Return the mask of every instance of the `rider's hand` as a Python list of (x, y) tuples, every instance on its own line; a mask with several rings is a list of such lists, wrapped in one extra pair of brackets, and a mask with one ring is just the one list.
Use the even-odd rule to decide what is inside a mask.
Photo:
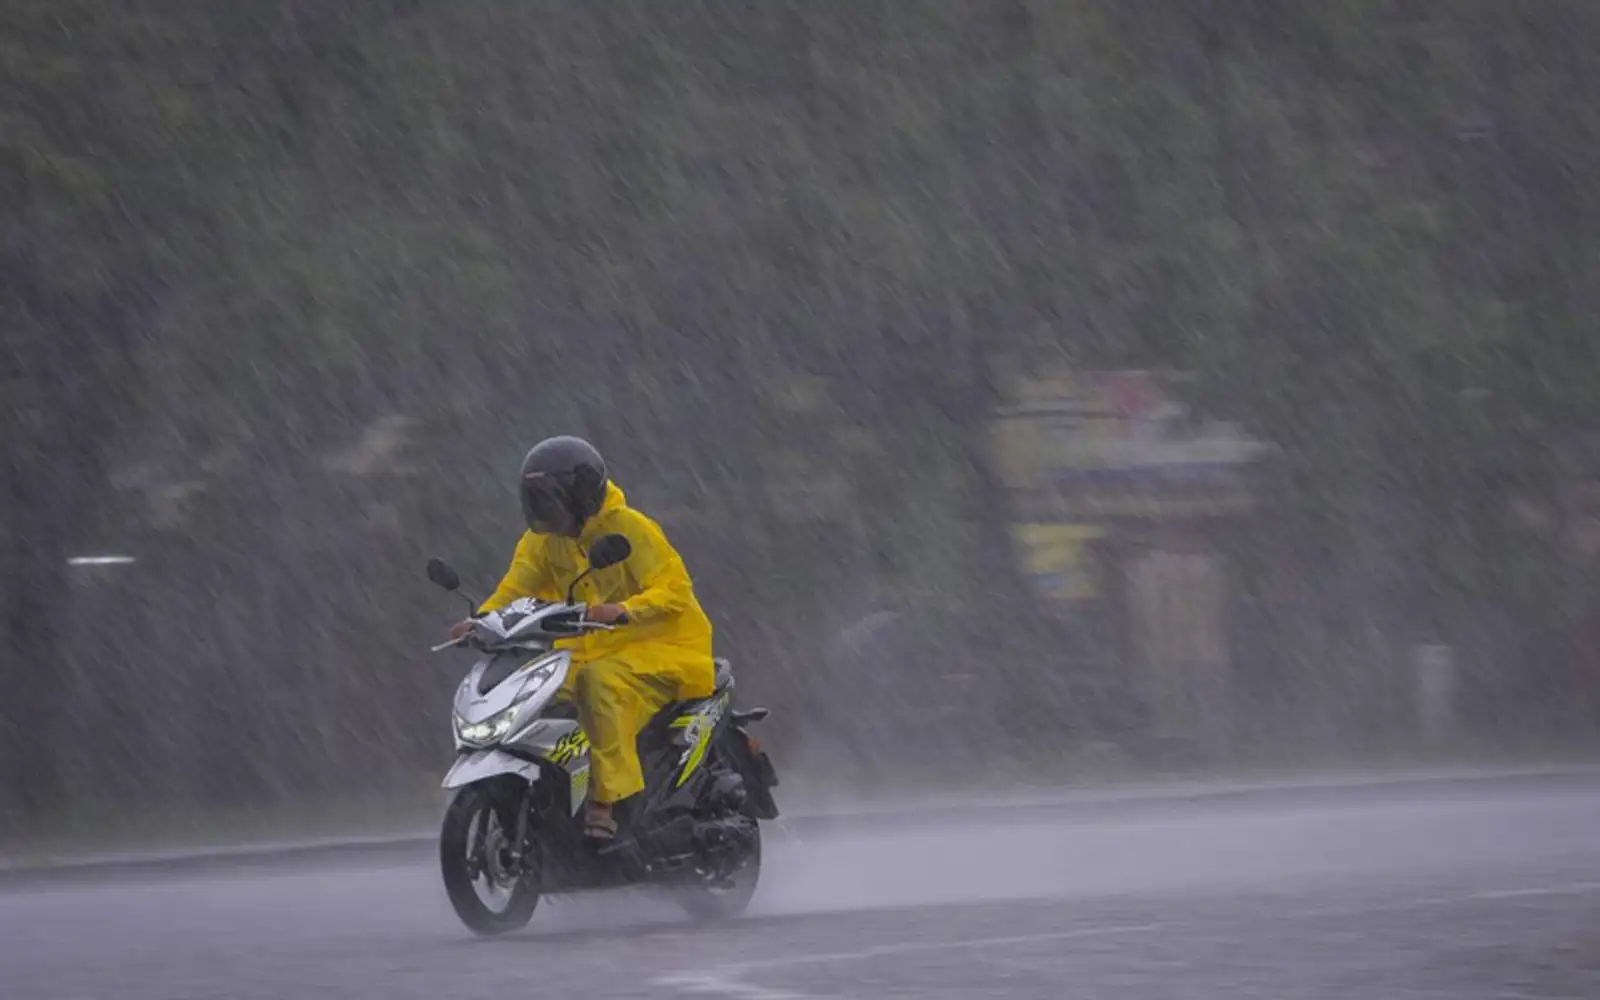
[(604, 604), (588, 607), (586, 614), (587, 620), (603, 624), (612, 624), (626, 619), (627, 613), (626, 608), (620, 604)]
[(459, 640), (470, 631), (474, 623), (470, 620), (464, 620), (455, 624), (450, 630), (450, 638), (453, 640)]

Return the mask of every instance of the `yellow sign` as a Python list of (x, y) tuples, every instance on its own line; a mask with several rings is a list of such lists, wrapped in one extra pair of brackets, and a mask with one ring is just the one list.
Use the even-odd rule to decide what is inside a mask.
[(1101, 596), (1094, 558), (1088, 547), (1090, 542), (1105, 536), (1104, 528), (1080, 524), (1016, 524), (1011, 527), (1012, 536), (1021, 556), (1025, 572), (1030, 574), (1046, 599), (1064, 601), (1094, 600)]

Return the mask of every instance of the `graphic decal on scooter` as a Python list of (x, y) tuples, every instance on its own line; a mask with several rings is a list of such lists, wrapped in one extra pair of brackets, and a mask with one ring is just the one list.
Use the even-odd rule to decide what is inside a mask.
[(725, 693), (714, 701), (702, 712), (674, 720), (671, 727), (684, 729), (686, 747), (678, 762), (681, 769), (675, 785), (680, 788), (703, 760), (714, 732), (728, 706), (730, 695)]
[(590, 751), (590, 743), (586, 735), (582, 730), (578, 729), (560, 738), (545, 756), (549, 760), (554, 763), (564, 765), (576, 758)]

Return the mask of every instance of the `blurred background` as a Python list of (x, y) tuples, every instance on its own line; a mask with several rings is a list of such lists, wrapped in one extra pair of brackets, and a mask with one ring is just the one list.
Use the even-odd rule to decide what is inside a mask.
[(589, 436), (635, 504), (661, 521), (689, 564), (747, 703), (776, 708), (765, 731), (794, 798), (1106, 780), (1155, 774), (1594, 755), (1600, 739), (1600, 129), (1595, 3), (1024, 0), (523, 3), (405, 0), (9, 0), (1, 14), (0, 433), (0, 827), (6, 840), (329, 829), (354, 817), (432, 820), (437, 782), (449, 760), (448, 698), (466, 663), (425, 653), (460, 609), (422, 576), (428, 556), (448, 557), (483, 594), (503, 572), (520, 529), (513, 477), (525, 449), (556, 432)]

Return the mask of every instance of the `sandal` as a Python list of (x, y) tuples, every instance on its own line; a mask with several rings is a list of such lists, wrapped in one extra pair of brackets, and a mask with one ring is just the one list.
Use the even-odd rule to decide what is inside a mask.
[(586, 815), (585, 824), (585, 835), (592, 839), (609, 841), (614, 839), (618, 831), (618, 825), (609, 810), (602, 812), (590, 812)]

